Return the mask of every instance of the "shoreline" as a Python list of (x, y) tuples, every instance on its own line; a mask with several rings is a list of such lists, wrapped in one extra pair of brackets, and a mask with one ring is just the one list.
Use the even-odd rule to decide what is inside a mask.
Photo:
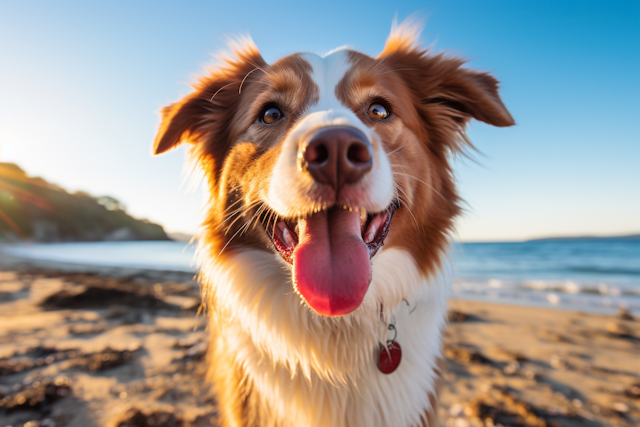
[(162, 270), (134, 267), (111, 266), (107, 265), (99, 265), (65, 262), (54, 260), (38, 259), (21, 257), (5, 253), (0, 250), (0, 271), (5, 270), (15, 270), (19, 271), (36, 270), (48, 270), (75, 273), (86, 273), (97, 274), (114, 277), (136, 277), (145, 278), (151, 280), (166, 280), (187, 281), (192, 280), (197, 273), (174, 270)]
[[(50, 270), (68, 272), (78, 272), (96, 274), (117, 277), (135, 277), (152, 280), (169, 280), (184, 281), (195, 280), (199, 272), (171, 269), (162, 269), (134, 266), (101, 265), (32, 258), (10, 254), (2, 251), (2, 244), (0, 244), (0, 271), (8, 269), (17, 270)], [(532, 298), (528, 299), (513, 297), (499, 297), (486, 295), (479, 293), (455, 293), (452, 288), (448, 297), (450, 301), (467, 301), (491, 304), (499, 304), (527, 308), (538, 308), (568, 312), (581, 312), (595, 314), (617, 315), (622, 309), (626, 311), (628, 307), (613, 304), (607, 305), (590, 305), (561, 302), (551, 303), (544, 299), (537, 300)], [(633, 307), (629, 310), (632, 315), (640, 317), (640, 309)], [(569, 293), (565, 296), (563, 292), (559, 292), (558, 300), (562, 301), (566, 296), (574, 296), (575, 294)], [(456, 282), (474, 279), (453, 278), (454, 286)], [(557, 290), (549, 289), (546, 293), (558, 295)], [(605, 293), (602, 298), (608, 298)], [(545, 292), (539, 292), (542, 296)]]
[[(166, 419), (168, 425), (183, 427), (205, 427), (216, 417), (215, 402), (203, 380), (207, 344), (206, 317), (199, 312), (200, 291), (193, 274), (113, 267), (100, 267), (3, 257), (0, 256), (0, 426), (21, 426), (31, 420), (46, 420), (56, 427), (121, 427), (133, 425), (136, 419)], [(450, 324), (444, 332), (443, 350), (446, 362), (439, 411), (439, 426), (458, 427), (510, 425), (549, 426), (615, 426), (630, 427), (640, 424), (640, 320), (605, 314), (451, 298)], [(31, 405), (20, 396), (44, 396), (44, 401)]]

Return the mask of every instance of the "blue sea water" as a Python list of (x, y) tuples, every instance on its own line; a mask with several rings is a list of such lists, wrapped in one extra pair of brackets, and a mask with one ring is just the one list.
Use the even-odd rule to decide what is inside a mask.
[(13, 255), (30, 259), (55, 261), (100, 266), (127, 267), (144, 269), (195, 272), (196, 264), (194, 259), (195, 251), (195, 245), (184, 242), (166, 241), (130, 241), (128, 242), (83, 242), (22, 244), (0, 245), (0, 257), (2, 252)]
[(454, 295), (468, 298), (493, 299), (505, 302), (518, 302), (533, 305), (546, 305), (607, 312), (623, 307), (636, 312), (640, 311), (640, 240), (576, 240), (572, 241), (544, 241), (458, 244), (455, 249)]
[[(489, 300), (595, 311), (611, 311), (623, 306), (636, 313), (640, 312), (640, 241), (593, 240), (589, 241), (549, 241), (486, 243), (456, 243), (453, 252), (454, 266), (453, 297)], [(195, 245), (182, 242), (97, 242), (91, 243), (17, 244), (0, 246), (0, 257), (5, 253), (32, 259), (38, 259), (94, 265), (131, 267), (150, 269), (194, 272), (197, 268), (194, 261)]]

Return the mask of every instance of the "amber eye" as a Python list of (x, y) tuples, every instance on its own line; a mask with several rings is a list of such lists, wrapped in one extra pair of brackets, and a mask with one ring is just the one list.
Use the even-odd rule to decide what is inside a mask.
[(261, 118), (262, 123), (267, 124), (272, 124), (276, 122), (282, 118), (283, 116), (282, 112), (276, 107), (272, 106), (266, 109), (265, 109)]
[(374, 103), (372, 104), (371, 104), (368, 110), (368, 114), (372, 117), (376, 119), (384, 119), (388, 117), (389, 113), (386, 107), (380, 103)]

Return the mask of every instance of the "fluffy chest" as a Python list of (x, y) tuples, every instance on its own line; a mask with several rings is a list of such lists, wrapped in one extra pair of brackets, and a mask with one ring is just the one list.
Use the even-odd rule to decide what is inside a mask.
[[(227, 296), (226, 304), (244, 304), (254, 308), (233, 311), (223, 333), (226, 347), (242, 367), (248, 382), (259, 397), (263, 425), (292, 426), (420, 426), (432, 410), (439, 376), (438, 364), (441, 357), (441, 335), (446, 309), (446, 287), (441, 283), (431, 283), (423, 278), (403, 251), (392, 250), (381, 253), (376, 262), (390, 265), (374, 276), (368, 298), (367, 305), (377, 307), (377, 315), (362, 313), (329, 325), (314, 318), (290, 318), (309, 315), (307, 308), (299, 304), (287, 305), (286, 285), (281, 287), (270, 281), (277, 277), (262, 274), (247, 267), (247, 257), (236, 263), (227, 264), (226, 282), (244, 280), (257, 286), (262, 285), (264, 292), (250, 291)], [(376, 364), (379, 342), (386, 339), (384, 335), (388, 320), (397, 328), (396, 340), (403, 348), (403, 358), (397, 370), (387, 375), (380, 372)], [(239, 277), (227, 269), (234, 265), (245, 265)], [(382, 321), (378, 301), (386, 301)], [(259, 266), (260, 254), (254, 254), (254, 267)], [(280, 308), (264, 301), (275, 302), (280, 295)], [(263, 302), (255, 312), (256, 297)]]

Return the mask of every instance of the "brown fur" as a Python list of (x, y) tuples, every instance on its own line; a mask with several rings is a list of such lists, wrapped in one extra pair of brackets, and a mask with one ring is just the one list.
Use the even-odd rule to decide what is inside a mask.
[[(426, 276), (436, 273), (447, 247), (455, 216), (461, 211), (449, 160), (452, 154), (462, 151), (467, 143), (463, 128), (472, 117), (496, 126), (510, 126), (514, 122), (498, 96), (497, 81), (487, 74), (462, 68), (463, 61), (441, 55), (431, 55), (403, 39), (392, 39), (376, 59), (356, 52), (349, 53), (355, 71), (347, 74), (336, 90), (337, 97), (381, 136), (390, 159), (402, 206), (396, 213), (385, 246), (403, 248), (410, 252)], [(163, 110), (162, 121), (154, 146), (155, 154), (164, 152), (184, 141), (191, 143), (192, 154), (207, 178), (212, 202), (206, 214), (202, 239), (216, 253), (241, 247), (251, 247), (263, 250), (269, 246), (269, 241), (263, 230), (252, 222), (260, 212), (263, 195), (269, 184), (271, 168), (280, 152), (280, 143), (307, 107), (318, 100), (318, 90), (309, 76), (310, 66), (295, 54), (270, 65), (266, 64), (255, 47), (250, 46), (194, 85), (194, 92)], [(215, 294), (209, 293), (206, 302), (211, 311), (212, 343), (209, 375), (218, 397), (221, 426), (258, 426), (262, 409), (249, 379), (226, 348), (224, 338), (225, 320), (218, 317)], [(255, 125), (257, 116), (267, 102), (275, 102), (288, 112), (282, 123), (266, 128)], [(393, 119), (374, 122), (366, 113), (366, 108), (379, 97), (391, 104)], [(422, 426), (433, 426), (436, 422), (437, 395), (431, 394), (429, 399), (433, 409), (424, 415)]]
[[(426, 275), (430, 275), (438, 269), (441, 257), (446, 249), (455, 218), (460, 212), (459, 201), (449, 159), (453, 153), (462, 151), (466, 142), (465, 126), (472, 117), (497, 126), (509, 126), (515, 124), (498, 96), (496, 80), (486, 74), (462, 68), (463, 61), (438, 55), (430, 56), (427, 52), (405, 44), (387, 46), (379, 57), (374, 59), (357, 52), (349, 52), (357, 72), (348, 75), (341, 83), (337, 91), (339, 99), (356, 111), (365, 123), (369, 122), (383, 138), (393, 166), (394, 178), (399, 188), (400, 198), (406, 209), (397, 211), (397, 218), (386, 242), (387, 247), (403, 247), (412, 253)], [(374, 121), (367, 116), (366, 107), (377, 98), (383, 98), (393, 106), (395, 121)], [(405, 238), (417, 233), (418, 238)]]

